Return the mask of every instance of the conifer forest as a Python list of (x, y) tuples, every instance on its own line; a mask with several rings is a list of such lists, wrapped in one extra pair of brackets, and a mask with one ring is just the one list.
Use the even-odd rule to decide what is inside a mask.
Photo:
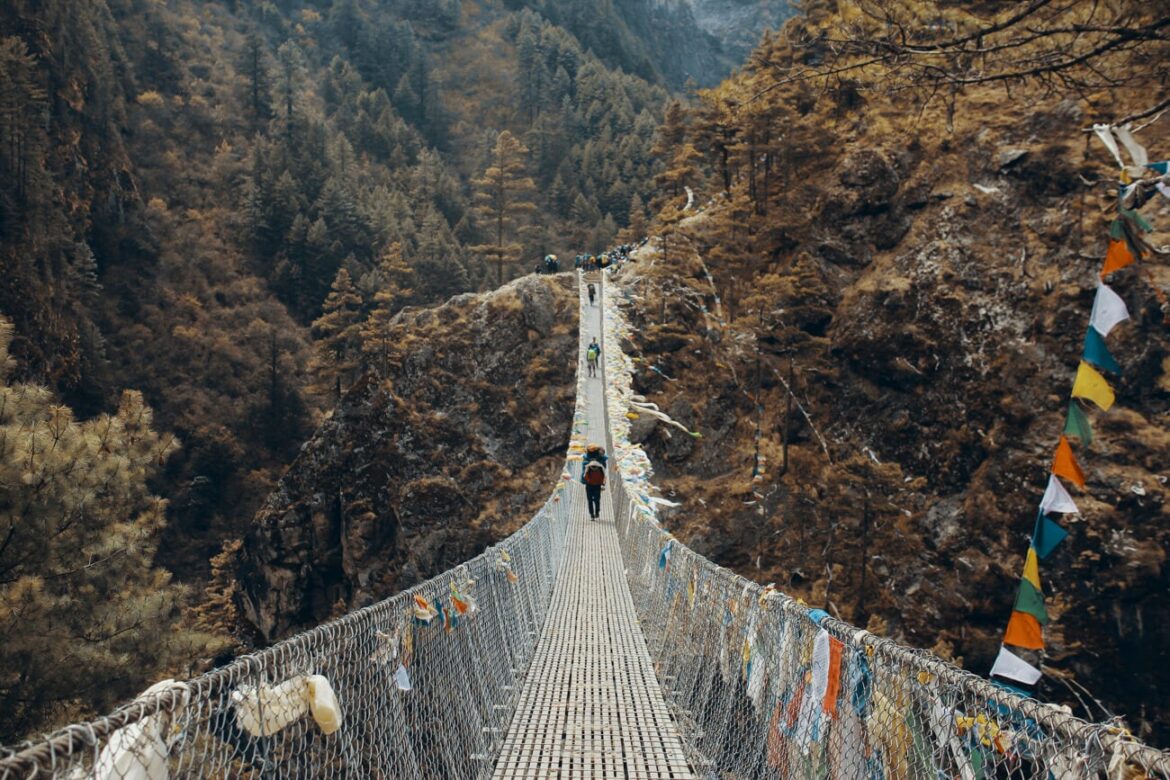
[(107, 712), (162, 678), (186, 679), (452, 569), (517, 530), (543, 505), (562, 470), (577, 385), (577, 260), (627, 247), (605, 283), (630, 318), (633, 391), (660, 414), (631, 417), (631, 436), (650, 456), (669, 533), (712, 561), (870, 631), (1011, 684), (1088, 720), (1112, 722), (1153, 746), (1170, 748), (1170, 209), (1170, 3), (1165, 0), (6, 0), (0, 4), (0, 746)]

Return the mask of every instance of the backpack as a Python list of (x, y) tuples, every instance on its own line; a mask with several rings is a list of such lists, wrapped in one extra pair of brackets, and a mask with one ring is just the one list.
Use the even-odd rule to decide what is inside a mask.
[(605, 469), (598, 461), (591, 461), (585, 466), (584, 477), (585, 485), (598, 486), (605, 485)]

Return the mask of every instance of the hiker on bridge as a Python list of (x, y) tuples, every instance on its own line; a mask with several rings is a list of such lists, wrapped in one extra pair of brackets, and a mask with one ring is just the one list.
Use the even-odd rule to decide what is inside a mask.
[(590, 444), (587, 448), (583, 459), (581, 480), (585, 487), (587, 502), (591, 520), (596, 521), (600, 516), (600, 503), (601, 491), (605, 485), (606, 477), (607, 458), (604, 448), (596, 444)]
[(594, 336), (592, 341), (588, 346), (586, 351), (587, 373), (588, 377), (594, 377), (598, 376), (597, 371), (601, 349)]
[(596, 289), (594, 282), (590, 282), (587, 286), (588, 295), (590, 306), (595, 305)]

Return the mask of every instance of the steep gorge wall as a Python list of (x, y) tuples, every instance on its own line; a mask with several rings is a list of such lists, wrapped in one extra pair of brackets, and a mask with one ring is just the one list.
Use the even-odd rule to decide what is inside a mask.
[[(953, 134), (896, 136), (862, 122), (845, 134), (817, 178), (795, 184), (784, 194), (790, 209), (774, 215), (769, 251), (742, 258), (719, 250), (743, 193), (683, 222), (664, 256), (653, 240), (625, 276), (640, 331), (637, 389), (703, 438), (680, 436), (649, 420), (635, 423), (668, 494), (685, 505), (666, 521), (687, 543), (715, 560), (915, 646), (932, 647), (985, 674), (998, 651), (1081, 351), (1114, 202), (1105, 187), (1082, 185), (1114, 176), (1105, 155), (1079, 137), (1080, 112), (1069, 102), (1038, 103), (1023, 122), (990, 102), (959, 117)], [(1094, 417), (1095, 442), (1078, 450), (1089, 488), (1075, 495), (1082, 514), (1065, 519), (1071, 537), (1041, 566), (1051, 620), (1042, 697), (1088, 705), (1078, 712), (1097, 719), (1108, 717), (1093, 696), (1155, 741), (1167, 741), (1165, 700), (1170, 680), (1160, 658), (1170, 644), (1169, 494), (1165, 464), (1170, 461), (1169, 335), (1156, 291), (1170, 276), (1156, 260), (1111, 277), (1133, 318), (1110, 335), (1110, 348), (1124, 370), (1113, 382), (1118, 406)], [(780, 473), (789, 357), (793, 362), (795, 397), (812, 422), (793, 406), (789, 471)], [(1155, 226), (1170, 226), (1170, 202), (1160, 198), (1143, 211)], [(757, 418), (765, 473), (752, 479)], [(1163, 136), (1165, 120), (1143, 134), (1152, 146)]]
[(454, 566), (519, 527), (546, 500), (559, 475), (573, 413), (577, 330), (575, 281), (570, 274), (525, 277), (489, 294), (459, 296), (436, 308), (404, 310), (391, 324), (386, 375), (366, 375), (347, 391), (338, 408), (308, 443), (257, 515), (241, 554), (240, 577), (245, 616), (263, 642), (314, 624), (338, 611), (364, 606)]

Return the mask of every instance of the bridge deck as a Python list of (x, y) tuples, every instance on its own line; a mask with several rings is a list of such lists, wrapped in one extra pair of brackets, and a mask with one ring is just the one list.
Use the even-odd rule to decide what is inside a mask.
[[(550, 610), (495, 770), (495, 778), (611, 779), (693, 778), (678, 733), (664, 702), (635, 613), (625, 577), (608, 490), (602, 493), (602, 518), (594, 523), (588, 518), (583, 487), (576, 482), (565, 496), (572, 502), (572, 522), (566, 554), (552, 598)], [(602, 379), (590, 379), (587, 385), (589, 430), (593, 441), (604, 442), (605, 421), (602, 400)], [(590, 309), (581, 325), (600, 339), (600, 306)]]

